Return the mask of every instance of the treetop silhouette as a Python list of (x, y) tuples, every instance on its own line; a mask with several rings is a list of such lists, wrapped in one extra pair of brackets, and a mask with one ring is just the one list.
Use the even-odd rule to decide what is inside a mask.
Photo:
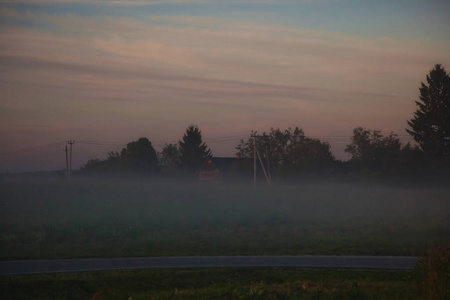
[(450, 155), (450, 76), (440, 64), (436, 64), (427, 76), (427, 83), (421, 83), (419, 101), (414, 101), (418, 107), (412, 119), (407, 122), (411, 128), (406, 130), (420, 146), (426, 154), (439, 155)]

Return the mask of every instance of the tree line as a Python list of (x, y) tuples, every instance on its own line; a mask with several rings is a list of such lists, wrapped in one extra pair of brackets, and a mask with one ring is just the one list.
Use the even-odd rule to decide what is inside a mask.
[[(416, 102), (417, 109), (412, 118), (408, 121), (406, 130), (416, 141), (417, 145), (402, 144), (397, 134), (392, 132), (386, 136), (379, 131), (360, 127), (355, 128), (350, 142), (344, 150), (351, 156), (349, 161), (340, 161), (334, 157), (329, 143), (313, 138), (308, 138), (300, 127), (284, 129), (274, 128), (257, 136), (256, 150), (266, 161), (272, 171), (272, 176), (277, 180), (295, 180), (299, 178), (323, 178), (340, 177), (380, 179), (404, 178), (431, 179), (449, 177), (450, 157), (450, 74), (438, 63), (426, 76), (426, 83), (422, 82), (419, 91), (419, 98)], [(198, 126), (192, 124), (186, 130), (181, 140), (174, 144), (166, 144), (160, 153), (156, 152), (150, 140), (144, 137), (130, 143), (119, 152), (111, 151), (105, 160), (91, 159), (82, 167), (81, 172), (85, 174), (134, 174), (147, 176), (160, 175), (171, 177), (195, 177), (205, 159), (212, 156), (212, 152), (202, 140), (201, 132)], [(236, 155), (241, 158), (254, 158), (254, 132), (250, 132), (248, 139), (242, 139), (236, 147)]]
[(148, 176), (160, 174), (175, 176), (194, 176), (205, 159), (212, 156), (212, 152), (202, 140), (201, 132), (197, 125), (192, 125), (187, 128), (182, 140), (175, 144), (166, 144), (160, 153), (156, 152), (150, 140), (144, 136), (135, 141), (130, 142), (120, 152), (114, 151), (108, 152), (107, 158), (103, 160), (97, 159), (90, 159), (81, 169), (81, 173), (88, 174), (122, 174)]

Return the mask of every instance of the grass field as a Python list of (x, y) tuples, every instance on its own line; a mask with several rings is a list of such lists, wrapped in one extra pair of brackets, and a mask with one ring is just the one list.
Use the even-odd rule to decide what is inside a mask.
[(74, 180), (70, 183), (65, 181), (25, 180), (0, 180), (0, 260), (23, 259), (194, 255), (323, 254), (382, 255), (420, 255), (429, 245), (450, 245), (450, 188), (409, 188), (325, 183), (317, 184), (260, 186), (256, 188), (250, 185), (201, 185), (197, 183), (149, 182), (141, 180), (117, 180), (111, 181)]
[[(230, 185), (200, 185), (196, 183), (151, 182), (123, 180), (103, 181), (75, 180), (71, 182), (40, 180), (0, 180), (0, 260), (20, 259), (191, 255), (300, 254), (407, 255), (419, 255), (431, 245), (450, 245), (450, 189), (436, 188), (413, 188), (321, 183), (316, 184), (260, 186)], [(250, 268), (227, 268), (148, 270), (0, 277), (1, 299), (353, 299), (421, 299), (438, 291), (441, 298), (448, 296), (448, 250), (434, 256), (442, 258), (413, 272), (312, 270)]]
[(327, 270), (259, 269), (220, 268), (215, 269), (146, 270), (121, 272), (100, 272), (73, 274), (43, 275), (4, 277), (0, 277), (0, 288), (3, 292), (2, 299), (126, 299), (134, 300), (141, 299), (420, 299), (415, 281), (413, 272), (333, 271)]

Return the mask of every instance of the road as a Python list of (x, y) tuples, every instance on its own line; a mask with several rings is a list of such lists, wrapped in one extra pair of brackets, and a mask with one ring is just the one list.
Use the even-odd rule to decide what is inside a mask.
[(412, 270), (419, 258), (415, 257), (371, 256), (205, 256), (199, 257), (191, 256), (187, 257), (154, 257), (132, 258), (110, 258), (43, 260), (0, 261), (0, 275), (14, 275), (60, 273), (116, 270), (125, 270), (159, 268), (191, 268), (214, 267), (277, 267), (310, 268), (353, 269), (403, 270)]

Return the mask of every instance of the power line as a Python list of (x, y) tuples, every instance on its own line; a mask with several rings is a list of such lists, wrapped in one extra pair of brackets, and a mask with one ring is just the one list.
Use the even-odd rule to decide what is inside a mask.
[[(203, 142), (212, 144), (213, 143), (218, 143), (228, 141), (236, 140), (247, 137), (247, 135), (244, 135), (240, 134), (242, 135), (226, 136), (219, 137), (205, 138), (204, 137)], [(178, 140), (172, 140), (170, 141), (159, 141), (155, 142), (154, 146), (159, 147), (167, 145), (167, 144), (178, 143)]]
[(66, 143), (66, 141), (59, 141), (61, 142), (57, 142), (51, 143), (38, 145), (34, 146), (30, 146), (21, 148), (9, 149), (2, 149), (1, 148), (0, 153), (5, 154), (11, 153), (12, 154), (35, 151), (44, 150), (51, 147), (56, 146), (60, 146)]
[(211, 141), (227, 139), (234, 139), (247, 137), (249, 135), (245, 135), (241, 134), (242, 135), (227, 136), (212, 138), (205, 138), (205, 141)]
[[(10, 149), (0, 149), (0, 154), (12, 154), (38, 151), (45, 150), (54, 146), (61, 146), (67, 143), (67, 141), (59, 141), (51, 143), (32, 146), (20, 148)], [(249, 134), (241, 135), (224, 136), (216, 137), (205, 138), (203, 142), (211, 144), (226, 142), (248, 138), (251, 139), (253, 135)], [(128, 142), (109, 141), (99, 140), (95, 141), (83, 140), (75, 140), (79, 144), (99, 146), (127, 147)], [(351, 135), (316, 135), (312, 136), (306, 136), (309, 138), (321, 139), (328, 140), (332, 140), (336, 142), (343, 141), (351, 139)], [(161, 147), (173, 143), (178, 143), (178, 140), (173, 140), (169, 141), (158, 141), (152, 144), (157, 147)], [(404, 134), (402, 135), (394, 135), (401, 140), (414, 141), (413, 137), (409, 135)]]
[(229, 139), (225, 139), (213, 141), (208, 141), (208, 143), (205, 139), (205, 143), (207, 142), (208, 144), (212, 144), (225, 142), (234, 141), (240, 141), (240, 139), (238, 138), (231, 138)]
[[(252, 135), (244, 135), (240, 135), (226, 136), (218, 137), (214, 137), (202, 139), (205, 143), (212, 144), (232, 141), (236, 140), (237, 141), (247, 138), (252, 138)], [(315, 136), (308, 136), (307, 138), (330, 140), (337, 142), (343, 142), (347, 141), (351, 139), (351, 135), (317, 135)], [(121, 142), (105, 141), (77, 141), (77, 143), (89, 145), (106, 146), (125, 147), (128, 143)], [(178, 143), (178, 140), (171, 140), (167, 141), (159, 141), (152, 143), (154, 147), (162, 147), (168, 144)], [(396, 137), (403, 140), (413, 140), (412, 136), (406, 135), (397, 135)]]
[(94, 145), (103, 146), (118, 146), (123, 147), (127, 145), (126, 143), (115, 142), (111, 142), (95, 141), (77, 141), (79, 140), (75, 141), (80, 144)]

